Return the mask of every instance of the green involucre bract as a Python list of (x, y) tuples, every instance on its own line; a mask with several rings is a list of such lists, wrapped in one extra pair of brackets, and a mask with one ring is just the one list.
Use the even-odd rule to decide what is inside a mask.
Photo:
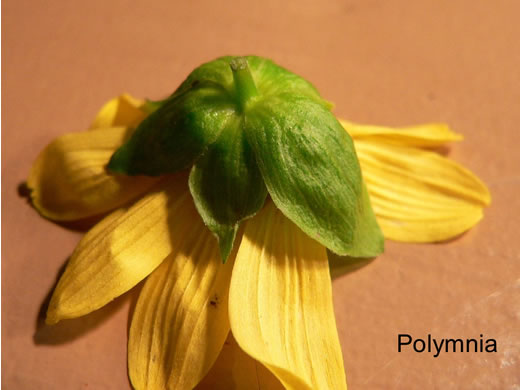
[(254, 215), (263, 205), (268, 192), (278, 208), (307, 234), (337, 254), (359, 257), (373, 257), (383, 251), (383, 238), (374, 216), (363, 182), (359, 165), (351, 139), (330, 111), (331, 105), (323, 99), (312, 85), (302, 78), (263, 58), (249, 56), (244, 58), (238, 57), (223, 57), (202, 65), (193, 71), (177, 90), (140, 124), (133, 135), (112, 157), (108, 167), (111, 171), (132, 175), (162, 175), (191, 167), (189, 185), (196, 207), (208, 228), (217, 236), (224, 262), (231, 251), (240, 222)]

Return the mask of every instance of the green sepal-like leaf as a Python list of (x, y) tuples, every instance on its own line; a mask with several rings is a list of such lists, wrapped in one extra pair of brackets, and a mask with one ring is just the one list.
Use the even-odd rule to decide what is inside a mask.
[(312, 85), (300, 77), (263, 58), (248, 56), (246, 62), (243, 58), (223, 57), (202, 65), (193, 71), (175, 92), (164, 101), (147, 103), (144, 108), (151, 114), (138, 127), (130, 140), (114, 153), (108, 166), (111, 171), (132, 175), (141, 174), (153, 176), (174, 172), (195, 164), (190, 175), (190, 189), (199, 212), (207, 225), (219, 239), (222, 257), (225, 261), (231, 250), (240, 221), (253, 215), (262, 205), (266, 196), (266, 185), (276, 205), (305, 232), (338, 254), (360, 257), (374, 256), (382, 251), (382, 237), (363, 186), (359, 166), (351, 140), (329, 111), (331, 105), (323, 99)]
[(156, 111), (166, 103), (169, 99), (170, 98), (166, 98), (166, 99), (159, 100), (155, 101), (155, 100), (146, 99), (144, 103), (141, 105), (140, 109), (144, 111), (145, 113), (150, 114)]
[(215, 141), (226, 124), (235, 114), (235, 108), (230, 96), (226, 90), (212, 84), (199, 83), (191, 89), (182, 94), (175, 95), (170, 98), (140, 124), (131, 138), (114, 153), (108, 165), (108, 169), (114, 172), (130, 175), (144, 175), (155, 176), (173, 172), (190, 166), (206, 149), (209, 145)]
[(378, 224), (370, 202), (368, 191), (365, 182), (362, 180), (362, 193), (358, 203), (358, 207), (356, 211), (358, 215), (357, 223), (354, 235), (355, 248), (349, 252), (349, 255), (360, 258), (367, 258), (374, 257), (384, 252), (384, 236)]
[[(306, 96), (330, 109), (332, 104), (323, 99), (316, 88), (309, 82), (303, 78), (265, 58), (256, 56), (245, 56), (253, 78), (260, 95), (265, 97), (282, 93), (294, 93), (299, 95)], [(194, 70), (178, 88), (173, 95), (183, 93), (195, 84), (200, 82), (215, 83), (229, 90), (230, 93), (234, 93), (233, 76), (230, 70), (230, 64), (234, 57), (230, 56), (224, 56), (210, 62), (203, 64)]]
[(233, 247), (234, 240), (240, 221), (252, 216), (263, 206), (267, 192), (250, 146), (246, 142), (242, 127), (243, 123), (243, 118), (238, 116), (233, 120), (228, 122), (218, 139), (198, 161), (191, 170), (189, 181), (189, 186), (198, 211), (207, 226), (218, 237), (222, 260), (225, 262)]
[[(131, 139), (115, 152), (108, 165), (108, 170), (129, 175), (144, 175), (155, 176), (173, 172), (191, 166), (218, 137), (228, 120), (242, 110), (245, 103), (238, 92), (230, 65), (234, 57), (227, 56), (204, 64), (195, 69), (170, 97), (162, 101), (146, 103), (143, 108), (151, 114), (139, 125)], [(295, 93), (309, 98), (330, 109), (329, 103), (322, 99), (317, 91), (309, 82), (266, 59), (250, 55), (247, 59), (261, 99), (282, 93)]]
[(306, 97), (329, 109), (333, 106), (321, 97), (318, 91), (310, 82), (290, 71), (276, 64), (271, 60), (255, 56), (247, 56), (247, 60), (260, 95), (264, 97), (268, 98), (282, 94), (294, 94)]
[(231, 56), (223, 56), (212, 61), (204, 63), (193, 70), (175, 91), (172, 96), (182, 94), (201, 83), (208, 84), (206, 85), (213, 84), (227, 89), (231, 92), (232, 88), (233, 78), (230, 68), (230, 61), (234, 58)]
[(276, 97), (259, 101), (246, 113), (245, 131), (247, 138), (255, 153), (260, 170), (273, 201), (280, 210), (310, 236), (337, 254), (358, 257), (373, 257), (383, 252), (383, 239), (363, 187), (361, 172), (352, 141), (336, 119), (326, 108), (307, 97), (290, 94), (281, 94)]
[[(384, 239), (376, 222), (376, 218), (366, 218), (360, 221), (361, 226), (356, 230), (358, 246), (362, 249), (358, 252), (366, 254), (371, 253), (375, 254), (371, 256), (355, 257), (346, 255), (342, 256), (327, 250), (327, 254), (329, 262), (330, 272), (333, 279), (342, 275), (352, 272), (369, 264), (375, 259), (377, 255), (383, 252), (384, 246)], [(360, 214), (373, 214), (368, 194), (365, 183), (363, 182), (361, 207), (370, 208), (370, 211)], [(375, 231), (380, 231), (376, 237), (370, 235)]]
[(220, 255), (222, 260), (222, 263), (225, 264), (233, 248), (234, 243), (236, 236), (240, 223), (237, 223), (233, 225), (215, 224), (210, 227), (208, 226), (217, 239), (219, 246)]

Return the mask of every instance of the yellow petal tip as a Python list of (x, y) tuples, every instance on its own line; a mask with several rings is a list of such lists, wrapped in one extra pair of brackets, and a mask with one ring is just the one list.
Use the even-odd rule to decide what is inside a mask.
[(484, 184), (483, 183), (484, 190), (482, 200), (485, 207), (486, 205), (486, 207), (490, 205), (492, 201), (492, 197), (490, 192), (486, 185)]
[(340, 123), (353, 139), (370, 139), (374, 141), (390, 144), (423, 148), (433, 148), (441, 146), (451, 142), (461, 141), (464, 137), (460, 134), (453, 132), (447, 124), (443, 123), (429, 123), (404, 127), (392, 127), (368, 125), (359, 124), (340, 119)]
[(62, 319), (55, 308), (51, 309), (49, 306), (49, 308), (46, 315), (45, 322), (48, 325), (54, 325), (60, 321)]
[(120, 126), (134, 126), (140, 122), (147, 115), (140, 108), (144, 103), (144, 101), (133, 97), (129, 94), (125, 93), (112, 99), (103, 105), (90, 126), (91, 130), (99, 129), (107, 127)]

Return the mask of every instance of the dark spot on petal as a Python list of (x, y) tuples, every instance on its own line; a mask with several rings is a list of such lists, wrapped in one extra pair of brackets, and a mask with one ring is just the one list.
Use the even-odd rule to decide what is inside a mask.
[(215, 294), (211, 300), (209, 301), (211, 302), (209, 302), (212, 307), (217, 308), (217, 306), (218, 306), (220, 302), (219, 303), (219, 298), (217, 294)]

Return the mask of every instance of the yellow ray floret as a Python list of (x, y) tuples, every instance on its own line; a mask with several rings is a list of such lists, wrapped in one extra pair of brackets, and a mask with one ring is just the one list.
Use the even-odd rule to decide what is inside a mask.
[[(52, 296), (47, 315), (49, 324), (86, 314), (103, 306), (147, 277), (133, 315), (128, 346), (129, 375), (133, 386), (138, 390), (191, 389), (199, 384), (198, 389), (229, 388), (270, 389), (346, 389), (345, 371), (333, 312), (331, 283), (326, 249), (306, 235), (267, 200), (266, 205), (255, 217), (244, 222), (244, 233), (237, 238), (235, 250), (226, 264), (221, 264), (217, 242), (198, 216), (188, 189), (186, 172), (155, 178), (118, 176), (106, 171), (105, 167), (110, 158), (147, 115), (145, 102), (124, 94), (103, 105), (88, 131), (59, 137), (44, 149), (34, 164), (27, 182), (34, 205), (45, 216), (59, 221), (79, 219), (113, 211), (85, 235), (74, 252)], [(455, 162), (430, 150), (463, 138), (441, 123), (400, 128), (361, 125), (340, 121), (353, 139), (372, 206), (386, 238), (409, 242), (433, 242), (452, 238), (474, 226), (482, 217), (483, 210), (490, 202), (489, 190), (474, 174)], [(331, 255), (332, 263), (345, 259)], [(356, 267), (368, 260), (349, 263)]]
[(133, 386), (137, 389), (160, 390), (173, 389), (192, 389), (206, 374), (216, 359), (229, 332), (228, 307), (228, 292), (233, 264), (232, 258), (225, 264), (221, 263), (217, 242), (204, 225), (191, 201), (178, 215), (174, 223), (182, 227), (183, 231), (172, 236), (173, 252), (148, 278), (141, 292), (132, 320), (129, 338), (128, 353), (129, 374)]
[(119, 209), (107, 217), (87, 233), (76, 248), (53, 294), (47, 313), (47, 323), (55, 323), (62, 319), (73, 318), (86, 314), (101, 307), (133, 287), (151, 273), (173, 250), (172, 237), (185, 237), (186, 231), (185, 226), (174, 221), (178, 220), (190, 221), (189, 217), (185, 216), (187, 208), (192, 202), (186, 184), (182, 179), (175, 178), (166, 185), (159, 185), (155, 191), (150, 192), (127, 210)]
[(128, 94), (123, 94), (118, 97), (112, 99), (106, 103), (102, 107), (91, 124), (90, 129), (100, 129), (117, 126), (135, 127), (148, 115), (142, 108), (144, 104), (143, 100), (134, 98)]
[(358, 124), (343, 120), (339, 121), (350, 135), (356, 140), (361, 140), (374, 141), (389, 144), (393, 144), (404, 145), (412, 147), (438, 147), (450, 142), (459, 141), (463, 139), (462, 135), (453, 132), (448, 125), (440, 123), (434, 123), (398, 128)]
[(337, 333), (332, 303), (331, 281), (325, 248), (307, 236), (270, 203), (256, 217), (247, 223), (233, 271), (230, 292), (230, 321), (233, 334), (241, 348), (251, 356), (265, 365), (289, 389), (346, 389), (346, 383), (341, 350)]
[(261, 390), (283, 390), (284, 388), (277, 378), (265, 367), (245, 353), (238, 345), (231, 333), (230, 333), (216, 362), (203, 380), (194, 390), (236, 389)]
[(157, 181), (153, 178), (145, 177), (132, 178), (121, 176), (115, 176), (108, 173), (105, 167), (114, 151), (122, 144), (129, 134), (129, 129), (125, 127), (111, 127), (106, 129), (87, 132), (71, 133), (57, 138), (42, 151), (33, 165), (27, 184), (30, 190), (33, 203), (43, 216), (56, 220), (77, 220), (106, 212), (122, 205), (145, 192)]
[(455, 162), (435, 153), (419, 149), (358, 140), (355, 144), (356, 148), (375, 214), (386, 238), (408, 242), (428, 242), (441, 241), (457, 236), (475, 225), (482, 217), (482, 209), (490, 203), (490, 195), (485, 185), (472, 173)]

